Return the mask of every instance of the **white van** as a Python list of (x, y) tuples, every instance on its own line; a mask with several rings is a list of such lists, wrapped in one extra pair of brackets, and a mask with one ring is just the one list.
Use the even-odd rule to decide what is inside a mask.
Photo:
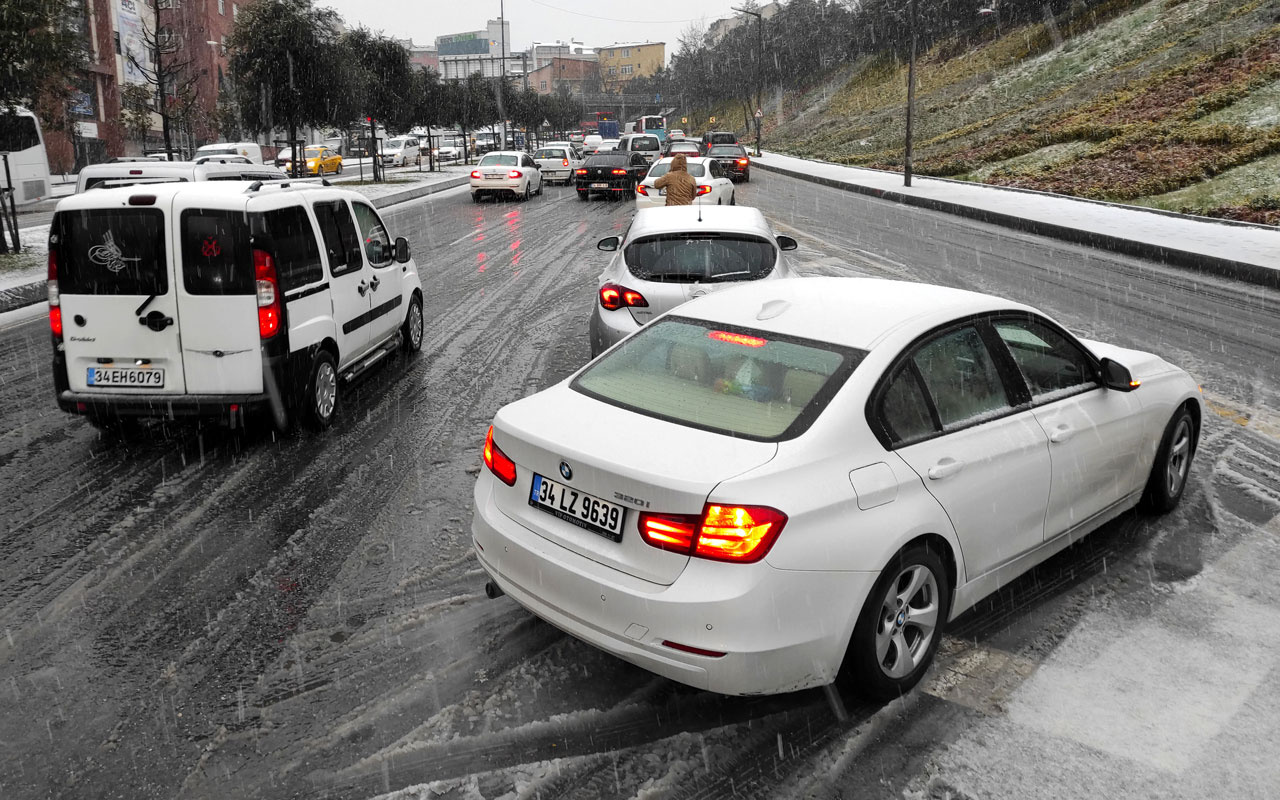
[(235, 143), (219, 143), (202, 146), (197, 148), (193, 156), (193, 160), (209, 155), (237, 155), (246, 157), (255, 164), (264, 164), (261, 146), (253, 142), (237, 142)]
[(230, 181), (270, 181), (288, 179), (287, 174), (278, 168), (258, 164), (240, 163), (223, 163), (216, 159), (202, 163), (152, 160), (122, 161), (90, 165), (83, 168), (78, 175), (76, 192), (81, 192), (98, 187), (117, 187), (144, 183), (167, 182)]
[(162, 184), (90, 191), (60, 201), (50, 226), (48, 296), (54, 347), (54, 384), (58, 407), (109, 428), (125, 417), (215, 416), (240, 425), (247, 411), (265, 407), (282, 429), (299, 417), (317, 429), (330, 425), (338, 406), (340, 382), (352, 379), (400, 348), (416, 353), (423, 339), (423, 296), (419, 277), (405, 238), (392, 239), (378, 213), (361, 194), (317, 184), (204, 183)]

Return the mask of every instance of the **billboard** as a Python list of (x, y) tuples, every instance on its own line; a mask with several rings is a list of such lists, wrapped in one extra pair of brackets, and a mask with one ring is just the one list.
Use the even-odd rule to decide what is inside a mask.
[(147, 46), (143, 22), (138, 12), (138, 0), (119, 0), (118, 19), (124, 82), (135, 84), (148, 84), (147, 75), (135, 64), (141, 64), (143, 68), (150, 69), (152, 64), (151, 55)]
[(438, 37), (436, 41), (438, 56), (486, 55), (490, 53), (490, 40), (487, 32), (479, 31)]

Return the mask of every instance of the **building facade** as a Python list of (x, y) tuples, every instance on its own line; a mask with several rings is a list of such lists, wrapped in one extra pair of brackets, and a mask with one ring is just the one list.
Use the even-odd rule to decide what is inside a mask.
[[(732, 31), (749, 22), (754, 22), (754, 18), (744, 14), (739, 14), (732, 17), (715, 20), (708, 27), (706, 37), (708, 45), (713, 46), (717, 44)], [(778, 13), (781, 8), (781, 4), (777, 2), (771, 2), (760, 6), (758, 12), (764, 20), (768, 20)]]
[(556, 57), (540, 68), (529, 73), (529, 87), (540, 94), (551, 94), (560, 91), (565, 86), (572, 95), (580, 95), (596, 86), (599, 81), (599, 64), (593, 59), (565, 57)]
[(636, 78), (652, 75), (665, 66), (665, 42), (644, 42), (616, 44), (596, 49), (599, 65), (600, 77), (605, 89), (609, 91), (620, 90), (628, 82)]
[(497, 77), (505, 73), (509, 75), (523, 72), (521, 65), (526, 60), (527, 54), (512, 55), (511, 48), (512, 43), (509, 20), (489, 20), (485, 30), (459, 33), (436, 37), (435, 41), (440, 75), (446, 79), (461, 79), (479, 71), (484, 77)]
[(440, 71), (438, 52), (433, 45), (418, 45), (411, 39), (396, 39), (397, 43), (405, 49), (409, 57), (410, 63), (420, 68), (432, 70), (438, 72)]

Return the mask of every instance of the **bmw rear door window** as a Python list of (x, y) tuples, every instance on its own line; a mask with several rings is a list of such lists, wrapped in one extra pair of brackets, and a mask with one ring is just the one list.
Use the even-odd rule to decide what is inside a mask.
[(63, 294), (151, 296), (167, 294), (168, 282), (164, 229), (165, 217), (160, 208), (123, 208), (59, 212), (53, 227), (58, 260), (58, 286)]
[(797, 437), (812, 424), (866, 353), (860, 350), (743, 328), (719, 326), (697, 320), (667, 318), (641, 330), (587, 368), (570, 387), (600, 401), (687, 426), (759, 441), (776, 441)]
[(668, 283), (684, 283), (756, 280), (767, 276), (773, 269), (776, 258), (774, 243), (744, 234), (725, 234), (710, 232), (693, 232), (686, 234), (667, 234), (642, 238), (627, 245), (624, 252), (624, 260), (631, 274), (641, 280)]
[(186, 291), (193, 295), (229, 295), (252, 294), (256, 291), (255, 270), (249, 244), (249, 228), (246, 214), (242, 211), (187, 209), (181, 213), (180, 230), (183, 281)]

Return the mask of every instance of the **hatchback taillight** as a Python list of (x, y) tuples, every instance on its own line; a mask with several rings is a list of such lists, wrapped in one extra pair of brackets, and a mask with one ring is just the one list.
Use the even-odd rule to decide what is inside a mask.
[(523, 176), (523, 172), (514, 169), (509, 171), (508, 177), (513, 179), (517, 179)]
[(569, 162), (567, 159), (563, 159), (562, 162), (562, 166), (569, 166)]
[(623, 286), (612, 283), (606, 283), (599, 289), (599, 299), (602, 307), (608, 310), (615, 310), (625, 307), (649, 307), (647, 301), (641, 293)]
[(57, 279), (58, 266), (56, 250), (51, 248), (48, 252), (47, 265), (47, 295), (49, 310), (50, 325), (52, 333), (57, 339), (61, 340), (63, 333), (62, 319), (60, 305), (60, 294)]
[(473, 170), (471, 173), (471, 178), (476, 179), (482, 178), (481, 172), (477, 170)]
[(762, 506), (733, 506), (706, 503), (702, 516), (641, 513), (638, 524), (642, 539), (651, 546), (706, 559), (738, 563), (754, 563), (765, 557), (785, 525), (788, 516), (776, 509)]
[(496, 444), (493, 439), (493, 426), (490, 426), (487, 434), (483, 452), (484, 463), (488, 469), (508, 486), (513, 486), (517, 479), (516, 465)]
[(255, 272), (260, 337), (268, 340), (278, 332), (281, 322), (281, 304), (276, 270), (273, 256), (265, 250), (255, 249), (253, 253)]
[(649, 196), (648, 194), (647, 187), (643, 184), (638, 184), (636, 188), (637, 193), (644, 196)]
[(697, 187), (697, 195), (705, 195), (711, 193), (711, 186), (707, 185), (701, 185)]

